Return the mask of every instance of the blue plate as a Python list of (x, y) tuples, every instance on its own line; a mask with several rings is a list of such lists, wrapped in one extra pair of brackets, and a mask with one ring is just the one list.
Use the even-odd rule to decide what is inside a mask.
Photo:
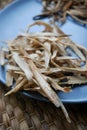
[[(38, 0), (17, 0), (11, 4), (5, 8), (5, 9), (0, 12), (0, 41), (5, 41), (14, 39), (21, 31), (25, 30), (27, 26), (33, 22), (34, 22), (32, 18), (36, 15), (40, 14), (42, 9), (41, 3), (37, 1), (40, 1)], [(86, 47), (87, 49), (87, 28), (82, 25), (79, 24), (72, 20), (73, 19), (68, 18), (65, 24), (60, 26), (61, 29), (67, 34), (72, 34), (71, 39), (77, 43), (82, 45)], [(87, 102), (87, 85), (82, 85), (84, 86), (79, 86), (75, 88), (72, 89), (72, 92), (68, 93), (58, 92), (57, 90), (57, 93), (62, 101), (65, 102), (70, 103)], [(40, 95), (41, 94), (31, 92), (27, 92), (23, 91), (22, 93), (25, 95), (29, 96), (29, 97), (41, 100), (43, 100), (47, 101), (47, 99)], [(0, 81), (4, 83), (5, 85), (5, 68), (4, 68), (0, 66)], [(3, 42), (0, 42), (0, 46), (5, 46)], [(48, 22), (48, 19), (43, 20), (46, 22)]]

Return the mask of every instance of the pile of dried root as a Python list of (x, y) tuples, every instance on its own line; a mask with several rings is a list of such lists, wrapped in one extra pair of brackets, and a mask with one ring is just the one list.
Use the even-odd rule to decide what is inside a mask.
[(40, 18), (48, 16), (49, 17), (53, 17), (55, 21), (59, 21), (63, 23), (66, 21), (66, 16), (68, 15), (70, 16), (75, 20), (83, 24), (87, 24), (87, 0), (42, 0), (43, 12), (42, 14), (38, 15), (39, 16), (34, 18)]
[[(15, 81), (15, 85), (13, 89), (6, 93), (6, 95), (8, 95), (12, 93), (14, 93), (20, 90), (35, 91), (39, 92), (41, 94), (46, 97), (57, 107), (61, 107), (68, 121), (70, 121), (68, 114), (65, 108), (61, 102), (57, 94), (56, 95), (56, 90), (61, 90), (59, 91), (67, 92), (71, 91), (71, 86), (75, 84), (82, 84), (87, 83), (87, 73), (86, 75), (87, 69), (87, 50), (83, 47), (79, 45), (74, 43), (70, 40), (69, 36), (64, 34), (56, 25), (50, 26), (49, 24), (39, 21), (37, 21), (29, 26), (27, 31), (16, 37), (18, 38), (15, 39), (7, 42), (8, 48), (9, 49), (2, 48), (0, 52), (0, 64), (2, 65), (6, 65), (7, 69), (6, 76), (6, 82), (7, 86), (9, 86), (13, 85), (13, 81)], [(36, 32), (30, 33), (29, 31), (31, 27), (37, 25), (39, 25), (44, 26), (44, 30), (40, 32)]]

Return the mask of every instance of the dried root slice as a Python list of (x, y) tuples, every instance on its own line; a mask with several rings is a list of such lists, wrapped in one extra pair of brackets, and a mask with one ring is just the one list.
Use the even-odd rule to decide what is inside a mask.
[[(65, 76), (67, 77), (62, 77), (62, 79), (60, 78), (60, 83), (59, 81), (60, 86), (62, 84), (74, 85), (75, 84), (80, 84), (80, 85), (85, 83), (86, 85), (87, 81), (87, 78), (82, 76)], [(61, 80), (65, 80), (63, 79), (66, 79), (66, 82), (61, 82)]]
[[(33, 60), (28, 59), (29, 62), (28, 62), (31, 69), (33, 73), (34, 77), (37, 81), (39, 84), (41, 88), (47, 96), (51, 102), (52, 101), (55, 105), (57, 107), (61, 106), (60, 105), (58, 100), (58, 96), (56, 94), (51, 88), (47, 82), (45, 80), (42, 74), (40, 74), (40, 73), (35, 65), (32, 61)], [(33, 72), (33, 70), (34, 70), (34, 71)]]
[(0, 63), (3, 67), (7, 62), (5, 59), (5, 54), (7, 50), (3, 49), (5, 48), (0, 47)]
[[(14, 40), (10, 41), (7, 42), (8, 48), (8, 52), (9, 52), (4, 58), (4, 54), (3, 50), (0, 54), (2, 60), (0, 63), (2, 66), (2, 61), (6, 59), (8, 61), (6, 66), (7, 68), (6, 78), (6, 82), (7, 86), (11, 86), (15, 80), (15, 84), (11, 91), (8, 92), (4, 95), (8, 95), (16, 92), (20, 90), (32, 91), (36, 91), (38, 92), (47, 98), (57, 107), (61, 107), (68, 121), (70, 122), (70, 120), (67, 112), (55, 91), (70, 92), (74, 90), (70, 86), (81, 84), (86, 84), (87, 82), (86, 77), (87, 79), (87, 73), (86, 75), (87, 69), (87, 52), (86, 48), (81, 46), (78, 44), (76, 44), (70, 40), (69, 36), (64, 34), (53, 22), (51, 27), (49, 24), (42, 22), (38, 21), (29, 26), (27, 32), (24, 33), (18, 36)], [(44, 26), (44, 31), (40, 32), (36, 32), (30, 33), (30, 28), (31, 28), (36, 25)], [(74, 54), (76, 56), (73, 56), (73, 52)]]
[[(51, 53), (50, 52), (51, 51), (51, 46), (50, 43), (46, 42), (44, 43), (46, 48), (48, 49), (48, 51), (45, 51), (45, 66), (47, 68), (49, 67), (50, 59), (51, 58)], [(48, 52), (49, 51), (49, 52)]]
[(13, 52), (12, 55), (13, 53), (13, 58), (15, 61), (24, 72), (28, 80), (31, 80), (32, 78), (32, 73), (29, 68), (29, 67), (23, 59), (19, 57), (19, 55), (17, 53)]
[(23, 86), (24, 88), (24, 86), (27, 81), (26, 79), (23, 79), (18, 85), (14, 86), (15, 87), (4, 95), (6, 96), (16, 92), (22, 88)]
[(6, 84), (8, 87), (12, 86), (13, 82), (13, 77), (11, 72), (9, 71), (7, 71), (6, 76)]
[(58, 21), (62, 23), (66, 22), (66, 19), (68, 15), (72, 17), (73, 19), (82, 24), (87, 24), (87, 1), (85, 0), (78, 0), (80, 1), (74, 0), (47, 0), (49, 1), (45, 0), (42, 0), (42, 5), (43, 9), (42, 10), (42, 14), (38, 15), (34, 17), (34, 20), (36, 20), (44, 18), (52, 17), (54, 20), (54, 21)]
[(71, 91), (71, 87), (62, 87), (51, 78), (48, 78), (48, 79), (52, 86), (55, 90), (59, 90), (65, 92), (70, 92)]

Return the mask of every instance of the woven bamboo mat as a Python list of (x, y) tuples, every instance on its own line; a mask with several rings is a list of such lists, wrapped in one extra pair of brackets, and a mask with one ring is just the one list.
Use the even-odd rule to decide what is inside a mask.
[[(68, 123), (65, 118), (63, 113), (62, 113), (61, 109), (57, 109), (54, 105), (46, 102), (37, 101), (37, 100), (30, 99), (21, 95), (18, 95), (16, 94), (5, 97), (4, 95), (5, 91), (5, 86), (0, 83), (0, 130), (87, 130), (87, 104), (65, 104), (66, 109), (67, 109), (71, 119), (71, 124)], [(3, 8), (8, 3), (12, 1), (13, 0), (0, 0), (0, 8)]]

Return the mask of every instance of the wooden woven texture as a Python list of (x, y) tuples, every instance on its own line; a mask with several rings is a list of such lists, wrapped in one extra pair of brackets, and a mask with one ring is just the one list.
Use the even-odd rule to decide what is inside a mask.
[(62, 109), (57, 109), (54, 105), (46, 102), (41, 102), (36, 100), (30, 99), (21, 95), (16, 94), (5, 97), (4, 94), (5, 92), (4, 88), (5, 88), (0, 82), (0, 88), (3, 88), (1, 89), (0, 90), (0, 130), (87, 130), (87, 104), (75, 104), (69, 105), (71, 104), (66, 104), (65, 107), (66, 107), (68, 111), (72, 122), (69, 124), (66, 120), (61, 110)]
[[(54, 105), (49, 103), (37, 101), (17, 94), (12, 95), (5, 97), (4, 95), (5, 91), (4, 86), (0, 83), (0, 120), (0, 130), (87, 130), (87, 104), (65, 104), (65, 106), (68, 111), (72, 122), (69, 124), (66, 120), (63, 113), (62, 113), (61, 109), (57, 109)], [(0, 0), (0, 8), (2, 8), (10, 2), (13, 0)]]

